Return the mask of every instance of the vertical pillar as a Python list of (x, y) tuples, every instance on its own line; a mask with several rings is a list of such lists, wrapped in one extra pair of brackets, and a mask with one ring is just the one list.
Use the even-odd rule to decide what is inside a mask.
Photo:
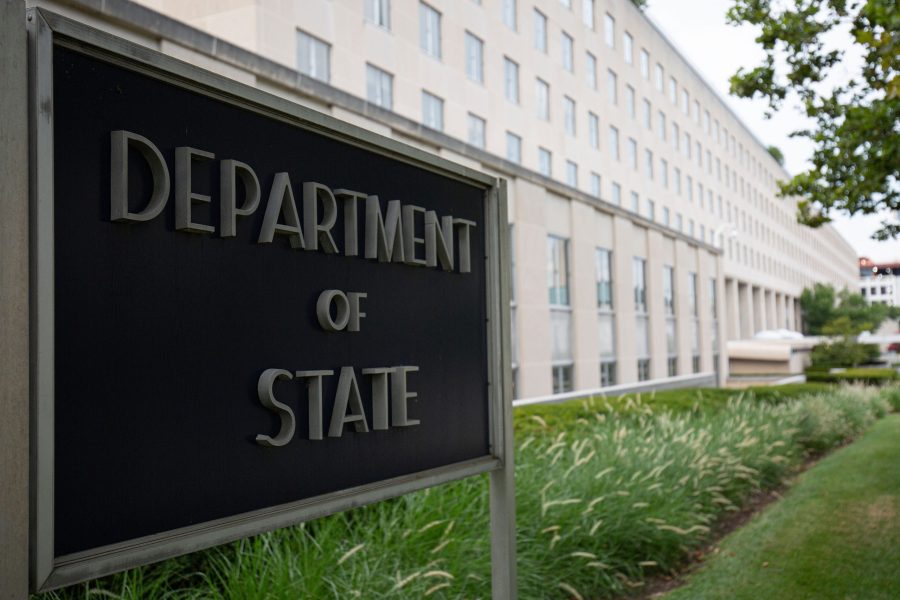
[(747, 339), (752, 338), (755, 332), (754, 313), (755, 309), (754, 305), (753, 290), (751, 285), (748, 283), (742, 286), (743, 293), (741, 296), (742, 300), (740, 304), (741, 324), (741, 339)]
[(741, 317), (739, 297), (739, 285), (736, 279), (726, 279), (725, 292), (725, 301), (723, 309), (723, 316), (726, 321), (726, 330), (727, 340), (735, 340), (741, 338)]
[(784, 302), (785, 298), (784, 294), (780, 293), (776, 293), (775, 300), (775, 309), (777, 328), (786, 328), (786, 317), (784, 307)]
[(765, 312), (763, 300), (763, 290), (759, 287), (753, 286), (752, 291), (754, 322), (754, 327), (750, 337), (758, 331), (765, 330), (766, 328)]
[(20, 0), (0, 0), (0, 131), (0, 333), (0, 463), (0, 600), (22, 600), (28, 597), (28, 546), (29, 524), (28, 501), (29, 447), (28, 430), (29, 410), (28, 185), (28, 135), (27, 54), (25, 20), (25, 3)]
[(786, 325), (788, 330), (794, 331), (796, 330), (794, 318), (793, 305), (793, 297), (785, 295), (784, 300), (784, 306)]

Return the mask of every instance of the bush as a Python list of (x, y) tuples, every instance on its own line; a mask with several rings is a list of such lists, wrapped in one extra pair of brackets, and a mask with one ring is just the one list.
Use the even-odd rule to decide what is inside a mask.
[(900, 412), (900, 384), (893, 384), (895, 385), (888, 386), (882, 389), (881, 393), (883, 398), (890, 404), (894, 412)]
[(818, 371), (810, 369), (806, 371), (806, 378), (808, 382), (831, 383), (859, 383), (878, 386), (887, 384), (898, 378), (895, 369), (885, 368), (858, 368), (856, 369), (848, 369), (835, 373)]
[(841, 367), (846, 368), (856, 366), (877, 360), (880, 356), (880, 350), (876, 344), (860, 344), (846, 338), (836, 340), (815, 346), (811, 354), (812, 363), (814, 367), (827, 368)]

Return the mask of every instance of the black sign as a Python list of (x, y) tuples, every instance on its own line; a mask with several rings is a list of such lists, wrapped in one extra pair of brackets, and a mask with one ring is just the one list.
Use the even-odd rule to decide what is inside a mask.
[(58, 557), (456, 464), (491, 455), (487, 317), (486, 186), (369, 145), (264, 109), (256, 109), (72, 49), (59, 46), (53, 48), (55, 366), (54, 555)]

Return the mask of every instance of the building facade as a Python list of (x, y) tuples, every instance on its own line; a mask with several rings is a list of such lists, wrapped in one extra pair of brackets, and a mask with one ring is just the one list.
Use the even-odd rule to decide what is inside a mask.
[(39, 4), (163, 52), (365, 128), (508, 180), (512, 276), (513, 367), (517, 398), (536, 397), (695, 374), (724, 377), (727, 367), (723, 341), (750, 337), (764, 328), (800, 329), (799, 296), (803, 288), (821, 280), (839, 288), (857, 286), (856, 255), (833, 228), (807, 229), (795, 223), (796, 202), (775, 197), (776, 181), (789, 176), (661, 32), (630, 0), (250, 0), (105, 0), (57, 0)]
[(890, 306), (900, 306), (900, 262), (876, 263), (865, 257), (860, 257), (859, 262), (859, 293), (866, 299), (869, 304), (881, 303)]

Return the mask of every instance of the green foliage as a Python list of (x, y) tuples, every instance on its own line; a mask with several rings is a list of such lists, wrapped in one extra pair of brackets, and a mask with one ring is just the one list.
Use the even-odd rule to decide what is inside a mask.
[(639, 8), (639, 9), (643, 10), (647, 7), (648, 3), (648, 0), (631, 0), (633, 4)]
[(845, 289), (836, 293), (833, 287), (829, 284), (816, 283), (812, 289), (805, 288), (801, 294), (800, 301), (809, 334), (815, 335), (856, 335), (864, 331), (874, 331), (887, 319), (900, 317), (900, 309), (882, 304), (869, 304), (861, 294), (852, 293)]
[[(792, 390), (771, 389), (768, 402), (747, 394), (712, 402), (713, 394), (681, 392), (696, 407), (673, 411), (632, 398), (623, 400), (622, 411), (610, 411), (604, 399), (585, 399), (575, 420), (552, 420), (556, 405), (530, 411), (526, 421), (545, 420), (540, 433), (517, 438), (516, 466), (519, 591), (522, 599), (566, 598), (576, 596), (596, 598), (624, 595), (649, 575), (671, 572), (685, 563), (691, 552), (705, 543), (716, 519), (737, 509), (752, 491), (778, 486), (810, 452), (834, 446), (859, 433), (890, 408), (876, 389), (796, 387)], [(489, 519), (486, 477), (471, 478), (95, 581), (45, 594), (41, 600), (91, 597), (250, 600), (276, 598), (485, 598), (490, 596)], [(795, 392), (826, 389), (823, 393), (794, 397)]]
[(815, 346), (811, 353), (812, 366), (818, 370), (822, 370), (834, 367), (856, 367), (862, 364), (873, 362), (879, 358), (881, 352), (876, 344), (860, 344), (848, 338), (839, 338), (832, 341)]
[(784, 166), (785, 159), (783, 154), (781, 150), (777, 146), (771, 145), (767, 147), (768, 153), (773, 157), (780, 166)]
[(897, 379), (897, 374), (894, 369), (886, 368), (855, 368), (833, 373), (825, 371), (806, 370), (806, 378), (808, 382), (829, 383), (862, 383), (860, 384), (879, 386), (889, 384)]
[[(793, 132), (791, 136), (808, 138), (814, 146), (810, 169), (779, 185), (781, 196), (800, 196), (798, 220), (815, 228), (831, 220), (832, 211), (845, 211), (849, 214), (871, 214), (882, 210), (897, 211), (900, 207), (900, 97), (900, 11), (895, 0), (801, 0), (780, 3), (774, 0), (736, 0), (727, 13), (727, 21), (733, 25), (750, 24), (760, 29), (756, 40), (765, 54), (762, 64), (748, 70), (741, 68), (730, 80), (732, 94), (744, 98), (761, 97), (769, 102), (768, 116), (780, 109), (787, 98), (796, 96), (805, 115), (814, 123), (810, 127)], [(845, 83), (831, 86), (830, 73), (847, 69), (842, 47), (851, 47), (862, 55), (862, 69)], [(900, 223), (894, 215), (873, 237), (884, 240), (900, 236)]]
[(893, 412), (900, 412), (900, 384), (896, 384), (887, 386), (882, 389), (882, 397), (891, 405)]

